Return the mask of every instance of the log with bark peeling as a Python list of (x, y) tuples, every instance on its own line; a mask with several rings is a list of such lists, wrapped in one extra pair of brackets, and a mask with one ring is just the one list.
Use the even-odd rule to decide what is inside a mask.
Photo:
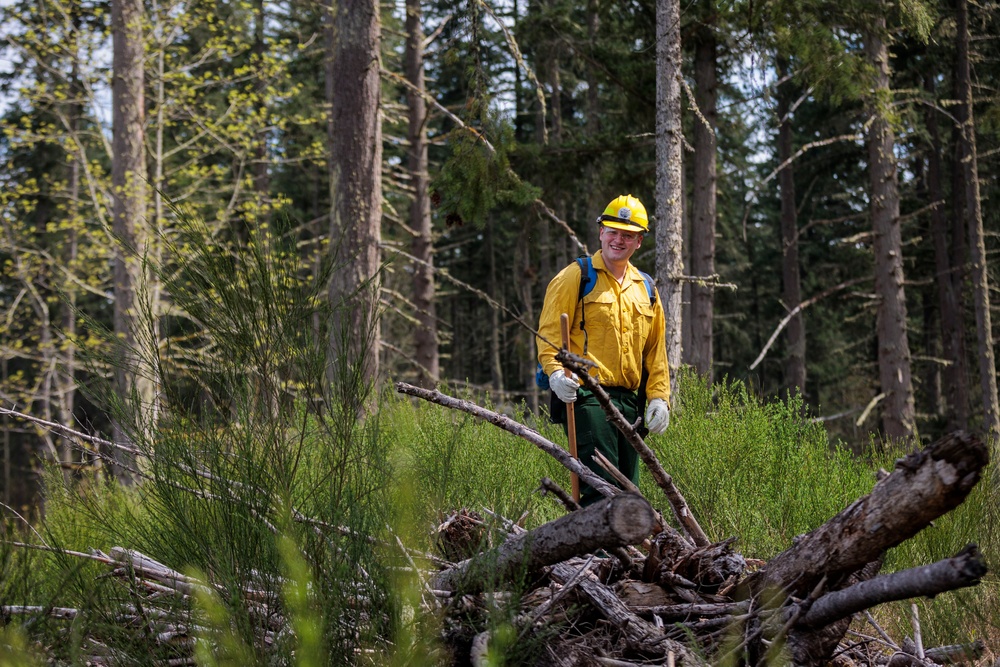
[(961, 431), (946, 436), (922, 450), (897, 461), (893, 472), (875, 485), (874, 490), (813, 531), (797, 539), (795, 545), (769, 561), (764, 569), (748, 582), (752, 591), (758, 593), (768, 588), (783, 589), (802, 598), (825, 575), (834, 587), (837, 578), (848, 575), (879, 557), (884, 551), (901, 543), (962, 502), (977, 482), (988, 461), (988, 448), (977, 438)]
[[(763, 570), (748, 578), (743, 589), (756, 596), (773, 597), (773, 591), (782, 591), (790, 597), (810, 597), (812, 601), (806, 605), (832, 610), (849, 597), (847, 593), (836, 595), (835, 591), (854, 585), (856, 594), (870, 594), (888, 582), (919, 594), (933, 594), (969, 585), (983, 575), (985, 568), (972, 552), (964, 552), (950, 562), (915, 569), (904, 578), (879, 580), (864, 583), (876, 573), (862, 570), (868, 563), (879, 563), (886, 550), (909, 539), (936, 519), (961, 504), (978, 481), (988, 461), (988, 448), (977, 438), (963, 432), (955, 432), (897, 461), (893, 472), (876, 483), (874, 490), (813, 531), (797, 539), (794, 546), (769, 561)], [(809, 614), (804, 608), (795, 610), (782, 631), (787, 633), (789, 650), (796, 664), (819, 665), (828, 660), (849, 626), (849, 618), (833, 613), (820, 621), (805, 622)], [(954, 576), (956, 562), (962, 575)], [(942, 586), (942, 579), (950, 575), (950, 581)]]
[(518, 573), (538, 571), (542, 566), (553, 564), (574, 556), (641, 542), (651, 531), (653, 523), (653, 510), (643, 497), (632, 494), (623, 494), (602, 501), (511, 538), (498, 547), (469, 559), (437, 574), (432, 583), (433, 589), (472, 591), (483, 585), (485, 580), (506, 581)]

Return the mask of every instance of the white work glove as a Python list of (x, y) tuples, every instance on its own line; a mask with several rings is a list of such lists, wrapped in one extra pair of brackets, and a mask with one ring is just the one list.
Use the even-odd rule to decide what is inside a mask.
[(670, 410), (665, 400), (660, 398), (655, 398), (650, 401), (646, 409), (644, 423), (650, 434), (660, 434), (664, 432), (669, 424)]
[(578, 377), (574, 372), (567, 376), (564, 370), (560, 369), (552, 373), (549, 377), (549, 384), (551, 389), (562, 402), (567, 403), (574, 403), (577, 399), (577, 391), (579, 387)]

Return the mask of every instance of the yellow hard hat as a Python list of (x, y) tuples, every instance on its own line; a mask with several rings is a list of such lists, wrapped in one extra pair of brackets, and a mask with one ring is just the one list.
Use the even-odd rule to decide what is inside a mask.
[(603, 213), (598, 219), (599, 223), (605, 226), (626, 231), (640, 232), (644, 233), (648, 232), (648, 219), (646, 209), (638, 198), (629, 194), (619, 196), (609, 203)]

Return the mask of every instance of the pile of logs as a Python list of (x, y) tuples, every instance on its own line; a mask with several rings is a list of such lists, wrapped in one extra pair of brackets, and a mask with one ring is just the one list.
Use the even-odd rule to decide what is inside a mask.
[[(975, 544), (940, 562), (890, 574), (879, 574), (884, 554), (960, 504), (978, 481), (988, 461), (988, 448), (976, 437), (958, 431), (897, 461), (893, 472), (880, 474), (871, 492), (767, 562), (744, 558), (734, 547), (734, 538), (711, 544), (680, 493), (636, 431), (614, 408), (598, 384), (588, 383), (612, 421), (630, 439), (670, 503), (673, 527), (623, 478), (621, 489), (610, 485), (537, 432), (508, 417), (434, 391), (397, 382), (397, 391), (478, 416), (533, 443), (603, 494), (606, 499), (582, 509), (550, 480), (542, 480), (542, 491), (554, 493), (569, 513), (530, 532), (505, 519), (506, 540), (478, 553), (468, 553), (483, 520), (467, 510), (454, 514), (440, 528), (442, 553), (470, 555), (431, 574), (428, 585), (446, 619), (444, 633), (458, 663), (485, 664), (490, 635), (470, 622), (498, 591), (527, 588), (515, 623), (519, 640), (544, 637), (539, 664), (616, 666), (660, 664), (928, 665), (976, 661), (986, 650), (981, 643), (930, 648), (923, 647), (914, 605), (914, 638), (894, 641), (867, 610), (879, 604), (937, 594), (978, 584), (987, 569)], [(587, 382), (589, 375), (562, 351), (560, 359)]]

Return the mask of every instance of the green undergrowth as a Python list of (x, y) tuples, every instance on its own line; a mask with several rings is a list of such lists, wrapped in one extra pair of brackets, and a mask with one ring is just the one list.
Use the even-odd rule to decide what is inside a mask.
[[(564, 513), (560, 505), (536, 492), (543, 477), (549, 477), (568, 490), (570, 486), (569, 473), (551, 457), (526, 440), (466, 413), (426, 402), (394, 397), (383, 407), (382, 414), (394, 457), (394, 465), (423, 510), (423, 519), (432, 521), (451, 511), (464, 508), (484, 515), (483, 508), (516, 521), (527, 513), (522, 523), (530, 527), (553, 519)], [(539, 426), (546, 437), (555, 441), (566, 440), (558, 426), (544, 423)], [(535, 420), (520, 412), (512, 417), (517, 421), (539, 427)]]
[[(647, 439), (666, 470), (671, 474), (708, 536), (715, 541), (736, 535), (745, 553), (765, 560), (791, 545), (792, 538), (821, 524), (872, 488), (874, 479), (872, 463), (859, 458), (829, 440), (821, 423), (812, 421), (798, 396), (787, 401), (764, 400), (750, 392), (742, 383), (723, 380), (710, 385), (690, 372), (681, 375), (681, 388), (667, 432)], [(647, 497), (666, 506), (664, 497), (648, 475), (644, 475), (642, 488)]]
[[(541, 478), (548, 476), (568, 489), (568, 475), (547, 455), (522, 438), (459, 411), (387, 392), (381, 396), (378, 417), (340, 433), (350, 441), (333, 448), (324, 440), (338, 429), (306, 413), (290, 412), (282, 428), (261, 430), (268, 438), (247, 438), (241, 429), (204, 429), (195, 422), (179, 422), (161, 437), (160, 454), (174, 469), (151, 468), (154, 479), (132, 490), (92, 480), (67, 490), (55, 474), (49, 480), (45, 519), (32, 535), (23, 530), (7, 538), (80, 551), (126, 546), (217, 584), (219, 593), (190, 600), (220, 654), (198, 651), (199, 664), (264, 664), (274, 660), (256, 644), (240, 590), (270, 571), (286, 582), (273, 589), (276, 602), (289, 612), (296, 639), (272, 649), (294, 664), (350, 664), (338, 657), (346, 647), (366, 651), (368, 665), (446, 664), (447, 652), (436, 640), (441, 630), (436, 619), (417, 614), (422, 585), (397, 551), (340, 536), (331, 542), (281, 509), (291, 507), (321, 521), (352, 526), (386, 545), (398, 541), (416, 549), (408, 558), (426, 567), (418, 552), (434, 550), (435, 528), (449, 513), (464, 508), (483, 515), (489, 532), (492, 512), (532, 528), (563, 514), (557, 502), (536, 492)], [(708, 385), (694, 375), (684, 373), (669, 430), (648, 440), (712, 540), (735, 536), (745, 556), (767, 560), (871, 490), (878, 467), (890, 468), (905, 451), (879, 451), (860, 457), (833, 443), (796, 398), (788, 402), (762, 400), (736, 381)], [(67, 664), (82, 664), (86, 655), (81, 637), (96, 634), (132, 652), (123, 665), (170, 657), (168, 652), (150, 654), (141, 634), (114, 627), (114, 611), (134, 593), (109, 576), (106, 564), (37, 550), (0, 549), (4, 603), (80, 608), (89, 614), (67, 628), (64, 621), (34, 622), (23, 631), (8, 630), (0, 648), (17, 656), (17, 646), (45, 646)], [(883, 571), (897, 571), (950, 557), (971, 541), (979, 544), (993, 572), (999, 563), (997, 495), (987, 473), (965, 503), (889, 553)], [(980, 586), (917, 602), (926, 646), (982, 639), (992, 646), (999, 626), (997, 577), (989, 573)], [(524, 638), (511, 638), (517, 605), (505, 603), (470, 621), (477, 631), (492, 630), (496, 639), (492, 651), (512, 664), (528, 664), (536, 655)], [(336, 636), (337, 618), (351, 607), (349, 591), (359, 586), (358, 567), (367, 573), (367, 594), (379, 599), (387, 612), (365, 638)], [(214, 473), (268, 492), (236, 503), (217, 499), (231, 487), (176, 470), (197, 461)], [(910, 601), (880, 605), (872, 613), (893, 637), (912, 635)], [(513, 415), (558, 444), (566, 444), (562, 429), (524, 414)], [(640, 480), (644, 494), (669, 517), (667, 501), (645, 469)], [(363, 449), (365, 457), (350, 464), (350, 451)], [(216, 500), (190, 493), (195, 486)]]

